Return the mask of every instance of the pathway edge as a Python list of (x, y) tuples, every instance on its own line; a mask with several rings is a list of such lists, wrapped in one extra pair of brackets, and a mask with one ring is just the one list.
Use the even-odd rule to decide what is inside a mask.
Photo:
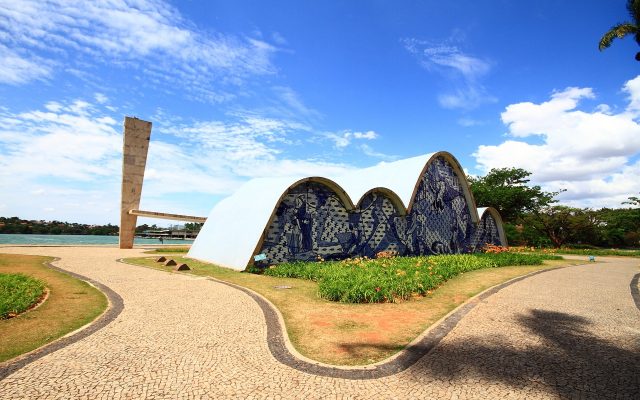
[(79, 341), (84, 338), (89, 336), (106, 326), (118, 317), (124, 308), (124, 303), (122, 298), (117, 293), (107, 286), (92, 279), (76, 273), (58, 267), (52, 264), (62, 259), (56, 257), (53, 261), (44, 263), (47, 267), (68, 275), (85, 282), (96, 288), (104, 294), (108, 301), (108, 305), (105, 311), (92, 321), (77, 329), (55, 340), (29, 352), (16, 357), (7, 361), (0, 363), (0, 381), (29, 364), (45, 356)]
[[(373, 364), (361, 366), (339, 366), (327, 364), (310, 359), (299, 353), (291, 343), (288, 336), (285, 323), (281, 313), (270, 301), (260, 294), (248, 288), (209, 276), (197, 276), (237, 289), (246, 294), (255, 301), (262, 310), (267, 327), (267, 343), (272, 356), (281, 363), (297, 370), (318, 376), (357, 380), (376, 379), (393, 375), (405, 370), (431, 351), (458, 323), (465, 316), (483, 300), (510, 285), (539, 274), (567, 267), (552, 267), (520, 276), (490, 287), (468, 299), (428, 328), (402, 350), (386, 359)], [(126, 262), (123, 258), (116, 260), (124, 264), (145, 268), (156, 269)], [(180, 274), (195, 276), (187, 272)], [(174, 271), (164, 271), (160, 272), (177, 273)]]

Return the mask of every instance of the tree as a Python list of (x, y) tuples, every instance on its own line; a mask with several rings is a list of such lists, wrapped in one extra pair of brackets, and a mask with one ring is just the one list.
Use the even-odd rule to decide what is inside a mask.
[(539, 186), (528, 186), (530, 172), (517, 168), (500, 168), (491, 170), (485, 177), (468, 177), (472, 192), (479, 207), (493, 207), (498, 210), (504, 221), (508, 223), (514, 223), (527, 212), (535, 212), (555, 202), (554, 197), (561, 192), (543, 192)]
[[(628, 35), (634, 35), (636, 41), (640, 46), (640, 0), (628, 0), (626, 6), (627, 10), (631, 17), (631, 22), (625, 22), (616, 24), (601, 37), (599, 44), (599, 50), (602, 51), (610, 46), (614, 39), (618, 38), (621, 39)], [(636, 61), (640, 61), (640, 51), (635, 56)]]
[(558, 248), (568, 243), (577, 244), (587, 244), (591, 245), (599, 243), (602, 240), (601, 229), (604, 223), (600, 218), (597, 213), (589, 209), (582, 209), (558, 205), (545, 207), (528, 215), (525, 218), (525, 224), (548, 238), (553, 246)]
[(150, 229), (149, 225), (145, 224), (141, 224), (143, 225), (138, 225), (135, 229), (135, 233), (141, 233)]
[(629, 198), (628, 196), (628, 201), (623, 201), (622, 204), (627, 204), (640, 207), (640, 197), (634, 196), (630, 196)]
[(190, 231), (200, 231), (200, 230), (204, 224), (202, 223), (185, 223), (185, 230)]

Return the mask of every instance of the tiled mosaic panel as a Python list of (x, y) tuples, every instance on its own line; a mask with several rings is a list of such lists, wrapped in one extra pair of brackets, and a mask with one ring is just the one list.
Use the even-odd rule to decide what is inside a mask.
[(430, 165), (426, 172), (419, 181), (418, 190), (411, 210), (406, 219), (406, 236), (404, 240), (407, 246), (406, 254), (413, 255), (444, 254), (470, 252), (474, 226), (461, 183), (450, 164), (439, 156)]
[(475, 235), (475, 230), (460, 181), (447, 161), (439, 157), (434, 160), (420, 180), (412, 209), (408, 215), (401, 217), (387, 196), (381, 193), (370, 193), (362, 199), (359, 209), (348, 212), (335, 193), (324, 185), (313, 182), (306, 182), (290, 190), (276, 210), (274, 219), (268, 228), (261, 252), (267, 256), (266, 263), (278, 263), (297, 260), (340, 259), (356, 256), (374, 257), (379, 251), (396, 251), (401, 255), (423, 255), (470, 252), (493, 231), (489, 229), (486, 233)]
[(352, 249), (351, 254), (361, 256), (374, 257), (378, 253), (382, 251), (395, 251), (403, 255), (406, 247), (399, 237), (397, 229), (403, 225), (398, 223), (402, 218), (390, 200), (384, 194), (376, 193), (370, 193), (364, 197), (357, 212), (352, 213), (350, 220), (352, 226), (356, 227), (354, 240), (356, 247)]
[(485, 212), (482, 216), (474, 235), (473, 240), (473, 244), (474, 250), (481, 250), (485, 244), (504, 245), (500, 239), (498, 227), (497, 223), (493, 217), (489, 212)]
[(334, 192), (322, 184), (311, 182), (306, 182), (290, 190), (277, 208), (274, 220), (268, 228), (262, 251), (267, 257), (267, 261), (271, 263), (277, 263), (296, 260), (315, 260), (319, 256), (326, 259), (345, 258), (354, 244), (350, 238), (351, 234), (348, 212)]

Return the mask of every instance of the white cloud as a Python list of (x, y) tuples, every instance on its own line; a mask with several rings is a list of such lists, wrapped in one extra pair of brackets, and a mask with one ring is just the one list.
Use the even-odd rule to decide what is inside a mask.
[(411, 51), (422, 55), (421, 61), (423, 66), (429, 69), (440, 67), (450, 68), (456, 71), (465, 78), (469, 80), (476, 80), (490, 71), (490, 65), (487, 61), (465, 54), (456, 46), (439, 45), (413, 39), (406, 42), (407, 49)]
[(640, 76), (626, 82), (623, 88), (623, 92), (627, 93), (629, 103), (626, 111), (632, 115), (637, 116), (640, 112)]
[(445, 77), (452, 87), (438, 95), (438, 100), (442, 107), (447, 108), (473, 109), (483, 104), (495, 102), (496, 98), (489, 94), (481, 82), (482, 78), (490, 72), (492, 66), (489, 61), (466, 54), (458, 47), (452, 44), (454, 40), (450, 39), (442, 43), (438, 43), (411, 38), (403, 40), (403, 44), (408, 51), (416, 56), (421, 66), (430, 71), (438, 73)]
[(201, 121), (190, 124), (180, 124), (161, 127), (160, 131), (183, 139), (195, 146), (200, 147), (211, 154), (216, 154), (219, 160), (234, 163), (240, 160), (252, 159), (273, 160), (282, 151), (272, 144), (279, 143), (290, 143), (288, 136), (292, 133), (310, 131), (309, 127), (298, 122), (268, 118), (246, 114), (237, 117), (236, 122), (208, 121)]
[(466, 84), (465, 86), (459, 87), (448, 92), (438, 95), (438, 102), (443, 108), (452, 109), (459, 109), (468, 110), (476, 108), (483, 104), (489, 103), (493, 103), (497, 101), (495, 97), (488, 95), (483, 86)]
[(45, 103), (45, 108), (50, 111), (56, 113), (60, 111), (63, 107), (60, 103), (52, 101), (46, 104)]
[[(481, 145), (474, 154), (481, 170), (487, 171), (492, 168), (509, 167), (519, 167), (531, 172), (533, 180), (549, 190), (568, 189), (559, 198), (575, 205), (619, 206), (621, 201), (639, 190), (639, 163), (633, 164), (629, 161), (640, 153), (640, 126), (636, 120), (640, 115), (639, 101), (640, 97), (640, 76), (625, 83), (623, 90), (628, 96), (629, 104), (625, 111), (615, 114), (610, 106), (600, 104), (592, 112), (578, 109), (581, 100), (596, 98), (592, 88), (569, 88), (552, 94), (550, 100), (539, 104), (527, 102), (508, 105), (501, 116), (511, 138), (498, 145)], [(536, 141), (531, 144), (527, 139)]]
[(354, 132), (352, 136), (356, 139), (363, 139), (372, 140), (378, 138), (378, 134), (376, 132), (369, 130), (371, 131), (363, 132)]
[(343, 149), (350, 145), (354, 139), (359, 140), (372, 140), (376, 139), (380, 136), (374, 131), (359, 132), (359, 131), (344, 130), (336, 133), (332, 132), (325, 132), (322, 136), (327, 139), (333, 142), (335, 147), (339, 149)]
[(397, 159), (398, 159), (398, 157), (393, 155), (389, 155), (384, 153), (375, 151), (372, 147), (365, 143), (359, 145), (360, 150), (366, 155), (370, 157), (381, 159), (385, 161), (393, 161)]
[(470, 127), (484, 125), (485, 123), (484, 121), (478, 120), (472, 118), (466, 117), (464, 117), (457, 120), (458, 124), (464, 127)]
[(312, 159), (308, 160), (284, 159), (280, 159), (272, 161), (255, 160), (240, 164), (235, 168), (235, 172), (242, 176), (261, 177), (294, 176), (336, 176), (341, 175), (348, 171), (353, 169), (353, 166), (345, 163), (335, 163)]
[[(0, 191), (7, 213), (33, 219), (42, 218), (41, 211), (48, 207), (54, 209), (48, 218), (91, 223), (118, 223), (122, 157), (122, 121), (108, 107), (101, 96), (95, 95), (91, 102), (82, 99), (46, 102), (40, 109), (18, 112), (0, 106)], [(173, 207), (159, 211), (205, 215), (215, 200), (232, 192), (245, 181), (254, 177), (305, 175), (312, 176), (340, 175), (354, 166), (344, 162), (334, 162), (300, 155), (300, 145), (318, 136), (310, 126), (294, 121), (244, 113), (231, 114), (223, 121), (184, 121), (159, 110), (153, 126), (142, 197), (144, 205)], [(345, 131), (340, 132), (351, 141), (367, 141), (379, 137), (374, 131)], [(385, 158), (370, 148), (353, 146), (355, 151), (362, 151), (372, 157)], [(199, 199), (197, 204), (189, 199), (194, 196)]]
[(100, 104), (104, 104), (108, 103), (109, 100), (107, 96), (101, 93), (97, 93), (94, 95), (94, 99)]
[(271, 36), (273, 41), (277, 44), (279, 45), (283, 45), (283, 46), (288, 44), (288, 42), (285, 37), (278, 32), (273, 32)]
[(51, 73), (51, 69), (48, 63), (36, 57), (25, 58), (16, 52), (11, 50), (0, 43), (0, 83), (15, 85), (23, 84), (31, 81), (40, 80), (49, 77)]
[(0, 175), (12, 180), (19, 178), (48, 177), (88, 181), (98, 175), (107, 176), (116, 172), (110, 161), (122, 146), (120, 137), (114, 126), (116, 121), (109, 117), (91, 115), (87, 109), (87, 103), (75, 102), (62, 107), (58, 112), (46, 111), (36, 111), (14, 114), (6, 112), (0, 113), (0, 122), (3, 126), (0, 131), (0, 141), (3, 145), (0, 162)]
[(69, 63), (101, 62), (111, 66), (115, 65), (144, 72), (150, 82), (167, 83), (191, 89), (195, 97), (212, 101), (224, 101), (232, 95), (221, 90), (219, 86), (240, 84), (249, 76), (271, 74), (276, 71), (270, 59), (277, 49), (266, 42), (252, 38), (204, 32), (185, 20), (174, 7), (161, 0), (135, 0), (92, 2), (23, 0), (19, 1), (0, 1), (0, 42), (6, 46), (21, 49), (24, 54), (19, 56), (12, 50), (0, 47), (0, 55), (4, 60), (0, 73), (0, 81), (16, 84), (24, 83), (51, 75), (51, 68), (41, 61), (43, 57), (66, 60), (58, 65), (70, 70)]
[(306, 118), (316, 118), (320, 116), (319, 112), (305, 105), (297, 92), (290, 87), (282, 86), (276, 86), (272, 88), (276, 96), (280, 103), (271, 108), (270, 110), (289, 117)]

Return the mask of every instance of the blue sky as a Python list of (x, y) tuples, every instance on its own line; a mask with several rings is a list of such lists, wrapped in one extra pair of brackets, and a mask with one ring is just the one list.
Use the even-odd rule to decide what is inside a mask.
[(154, 122), (141, 209), (207, 216), (213, 204), (253, 177), (299, 174), (324, 175), (441, 150), (452, 152), (470, 174), (483, 174), (493, 167), (522, 167), (532, 172), (533, 181), (548, 190), (568, 189), (559, 197), (563, 203), (583, 207), (620, 206), (620, 202), (640, 191), (640, 64), (633, 59), (638, 47), (631, 38), (617, 41), (603, 53), (596, 50), (600, 36), (614, 23), (628, 19), (624, 1), (535, 1), (480, 1), (458, 2), (428, 1), (324, 1), (320, 2), (206, 1), (167, 2), (152, 0), (89, 2), (0, 1), (0, 215), (94, 223), (118, 223), (123, 116), (130, 115)]

